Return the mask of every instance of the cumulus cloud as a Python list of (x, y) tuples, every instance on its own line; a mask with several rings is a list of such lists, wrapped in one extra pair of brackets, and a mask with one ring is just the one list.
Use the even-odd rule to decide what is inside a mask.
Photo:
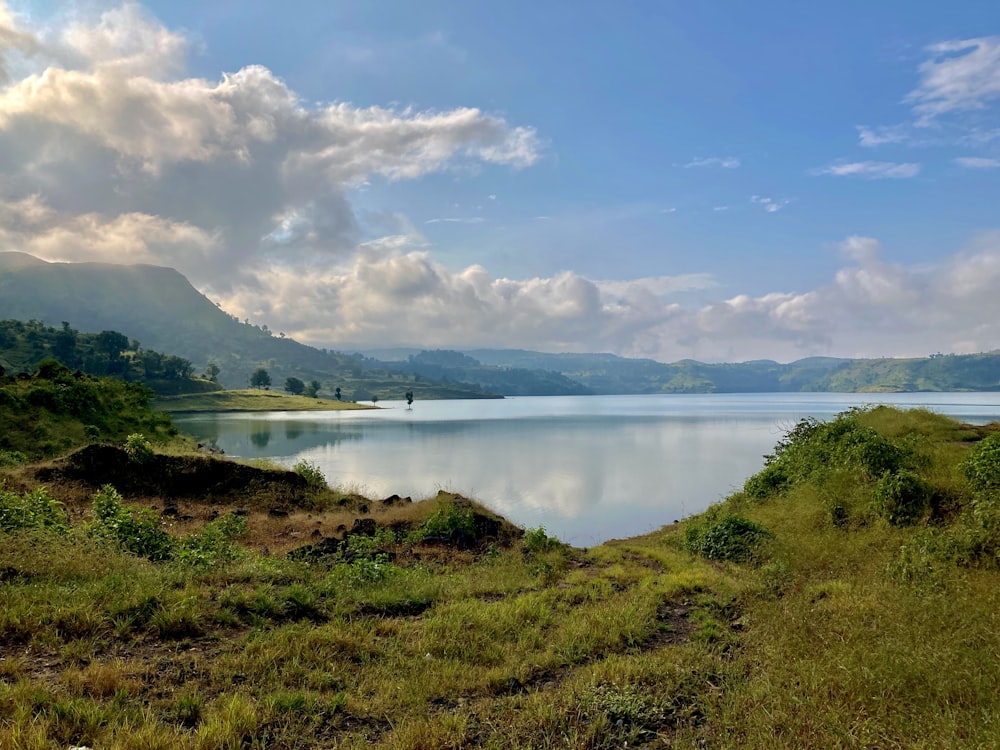
[(197, 283), (223, 286), (258, 265), (318, 253), (349, 258), (365, 232), (349, 200), (350, 191), (371, 179), (406, 180), (471, 164), (498, 164), (517, 169), (530, 166), (539, 158), (540, 144), (533, 128), (512, 126), (502, 118), (470, 107), (439, 111), (356, 106), (343, 102), (308, 106), (284, 81), (262, 66), (252, 64), (213, 81), (183, 76), (188, 40), (131, 3), (60, 28), (43, 30), (18, 22), (0, 0), (0, 47), (17, 52), (25, 74), (0, 83), (0, 199), (13, 206), (37, 195), (51, 213), (48, 225), (7, 227), (4, 238), (9, 248), (34, 251), (49, 259), (91, 257), (107, 259), (120, 249), (119, 261), (145, 260), (175, 265)]
[(902, 163), (875, 161), (863, 161), (859, 162), (838, 162), (825, 167), (813, 170), (812, 174), (823, 175), (862, 177), (866, 179), (905, 179), (914, 177), (919, 174), (921, 167), (920, 163)]
[(846, 263), (828, 283), (811, 290), (736, 295), (697, 308), (678, 303), (682, 292), (721, 290), (715, 278), (705, 274), (612, 281), (590, 280), (568, 271), (550, 277), (519, 280), (496, 278), (478, 264), (454, 272), (435, 262), (425, 251), (407, 251), (404, 245), (360, 254), (348, 268), (336, 269), (315, 268), (305, 275), (290, 269), (268, 269), (256, 289), (249, 287), (222, 298), (224, 307), (240, 317), (258, 318), (313, 345), (416, 345), (432, 347), (522, 347), (558, 351), (606, 351), (671, 361), (688, 356), (713, 361), (769, 357), (785, 360), (816, 354), (842, 356), (925, 355), (932, 351), (982, 351), (996, 348), (1000, 335), (1000, 301), (994, 291), (1000, 284), (1000, 232), (981, 236), (968, 250), (934, 267), (912, 267), (884, 260), (881, 244), (873, 238), (849, 237), (837, 248)]

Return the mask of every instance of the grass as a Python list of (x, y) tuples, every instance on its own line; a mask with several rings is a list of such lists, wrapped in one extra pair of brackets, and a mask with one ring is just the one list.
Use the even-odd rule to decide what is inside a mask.
[[(153, 563), (90, 531), (90, 508), (68, 506), (70, 523), (47, 524), (52, 504), (18, 497), (18, 524), (0, 537), (0, 747), (26, 748), (83, 745), (106, 748), (379, 748), (846, 747), (993, 747), (1000, 743), (1000, 583), (992, 489), (995, 463), (981, 441), (990, 428), (971, 428), (929, 413), (878, 408), (842, 415), (851, 423), (794, 432), (772, 463), (786, 480), (769, 491), (738, 492), (703, 516), (639, 537), (580, 551), (536, 531), (483, 540), (485, 509), (446, 493), (424, 502), (368, 509), (296, 510), (281, 519), (251, 511), (240, 551), (193, 565), (177, 557)], [(886, 518), (877, 501), (875, 467), (912, 473), (933, 497), (915, 518)], [(290, 531), (317, 526), (328, 539), (335, 519), (374, 521), (375, 533), (352, 536), (327, 557), (283, 553), (312, 539)], [(205, 525), (194, 520), (165, 529), (179, 539)], [(964, 469), (969, 456), (980, 456), (971, 487)], [(180, 510), (204, 513), (193, 499)]]
[(371, 409), (376, 407), (369, 405), (324, 398), (316, 398), (258, 389), (244, 389), (192, 394), (157, 398), (153, 403), (154, 410), (175, 413), (217, 412), (292, 411), (321, 411)]

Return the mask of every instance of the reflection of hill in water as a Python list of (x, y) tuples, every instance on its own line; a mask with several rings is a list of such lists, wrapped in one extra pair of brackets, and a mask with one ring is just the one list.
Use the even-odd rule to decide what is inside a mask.
[(324, 424), (316, 421), (261, 419), (236, 419), (216, 416), (187, 418), (174, 420), (179, 429), (194, 436), (198, 441), (215, 448), (221, 448), (228, 454), (236, 456), (259, 457), (291, 455), (316, 447), (339, 444), (346, 441), (359, 440), (363, 437), (361, 431), (342, 424)]
[[(555, 439), (570, 433), (594, 430), (615, 431), (629, 424), (663, 421), (660, 415), (576, 415), (531, 417), (512, 420), (458, 420), (410, 422), (368, 420), (351, 422), (272, 418), (266, 419), (211, 415), (176, 419), (178, 427), (201, 442), (235, 456), (256, 457), (286, 456), (299, 454), (315, 448), (334, 447), (349, 441), (362, 441), (368, 438), (385, 445), (410, 444), (424, 440), (447, 439), (463, 435), (509, 436), (513, 440), (519, 439), (527, 426), (541, 440), (548, 433)], [(672, 418), (675, 423), (704, 424), (705, 417), (680, 416)]]

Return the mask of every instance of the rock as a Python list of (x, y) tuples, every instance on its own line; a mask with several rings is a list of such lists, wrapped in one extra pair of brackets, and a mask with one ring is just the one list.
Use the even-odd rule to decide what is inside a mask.
[(375, 520), (371, 518), (367, 518), (363, 519), (355, 519), (353, 526), (349, 534), (358, 534), (366, 536), (374, 536), (377, 531), (377, 524)]

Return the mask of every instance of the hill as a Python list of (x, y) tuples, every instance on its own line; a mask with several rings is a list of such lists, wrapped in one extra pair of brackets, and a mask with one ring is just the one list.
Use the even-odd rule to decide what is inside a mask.
[(521, 350), (477, 349), (464, 352), (479, 362), (490, 365), (555, 371), (595, 393), (619, 394), (812, 391), (817, 392), (914, 391), (1000, 391), (1000, 352), (966, 355), (936, 355), (924, 358), (898, 359), (847, 359), (812, 357), (785, 364), (764, 360), (739, 363), (711, 364), (688, 360), (667, 364), (648, 359), (629, 359), (610, 354), (550, 354)]
[(418, 399), (491, 397), (483, 388), (455, 383), (444, 386), (426, 379), (419, 382), (363, 357), (313, 348), (230, 316), (193, 287), (184, 276), (173, 269), (146, 265), (122, 265), (95, 263), (48, 263), (22, 253), (0, 253), (0, 319), (37, 320), (56, 327), (65, 321), (79, 331), (117, 330), (153, 349), (187, 358), (200, 373), (212, 362), (219, 367), (218, 381), (228, 388), (246, 388), (253, 371), (263, 366), (279, 386), (290, 375), (306, 382), (317, 380), (329, 395), (339, 386), (345, 398), (368, 401), (374, 393), (383, 399), (400, 398), (410, 389)]

